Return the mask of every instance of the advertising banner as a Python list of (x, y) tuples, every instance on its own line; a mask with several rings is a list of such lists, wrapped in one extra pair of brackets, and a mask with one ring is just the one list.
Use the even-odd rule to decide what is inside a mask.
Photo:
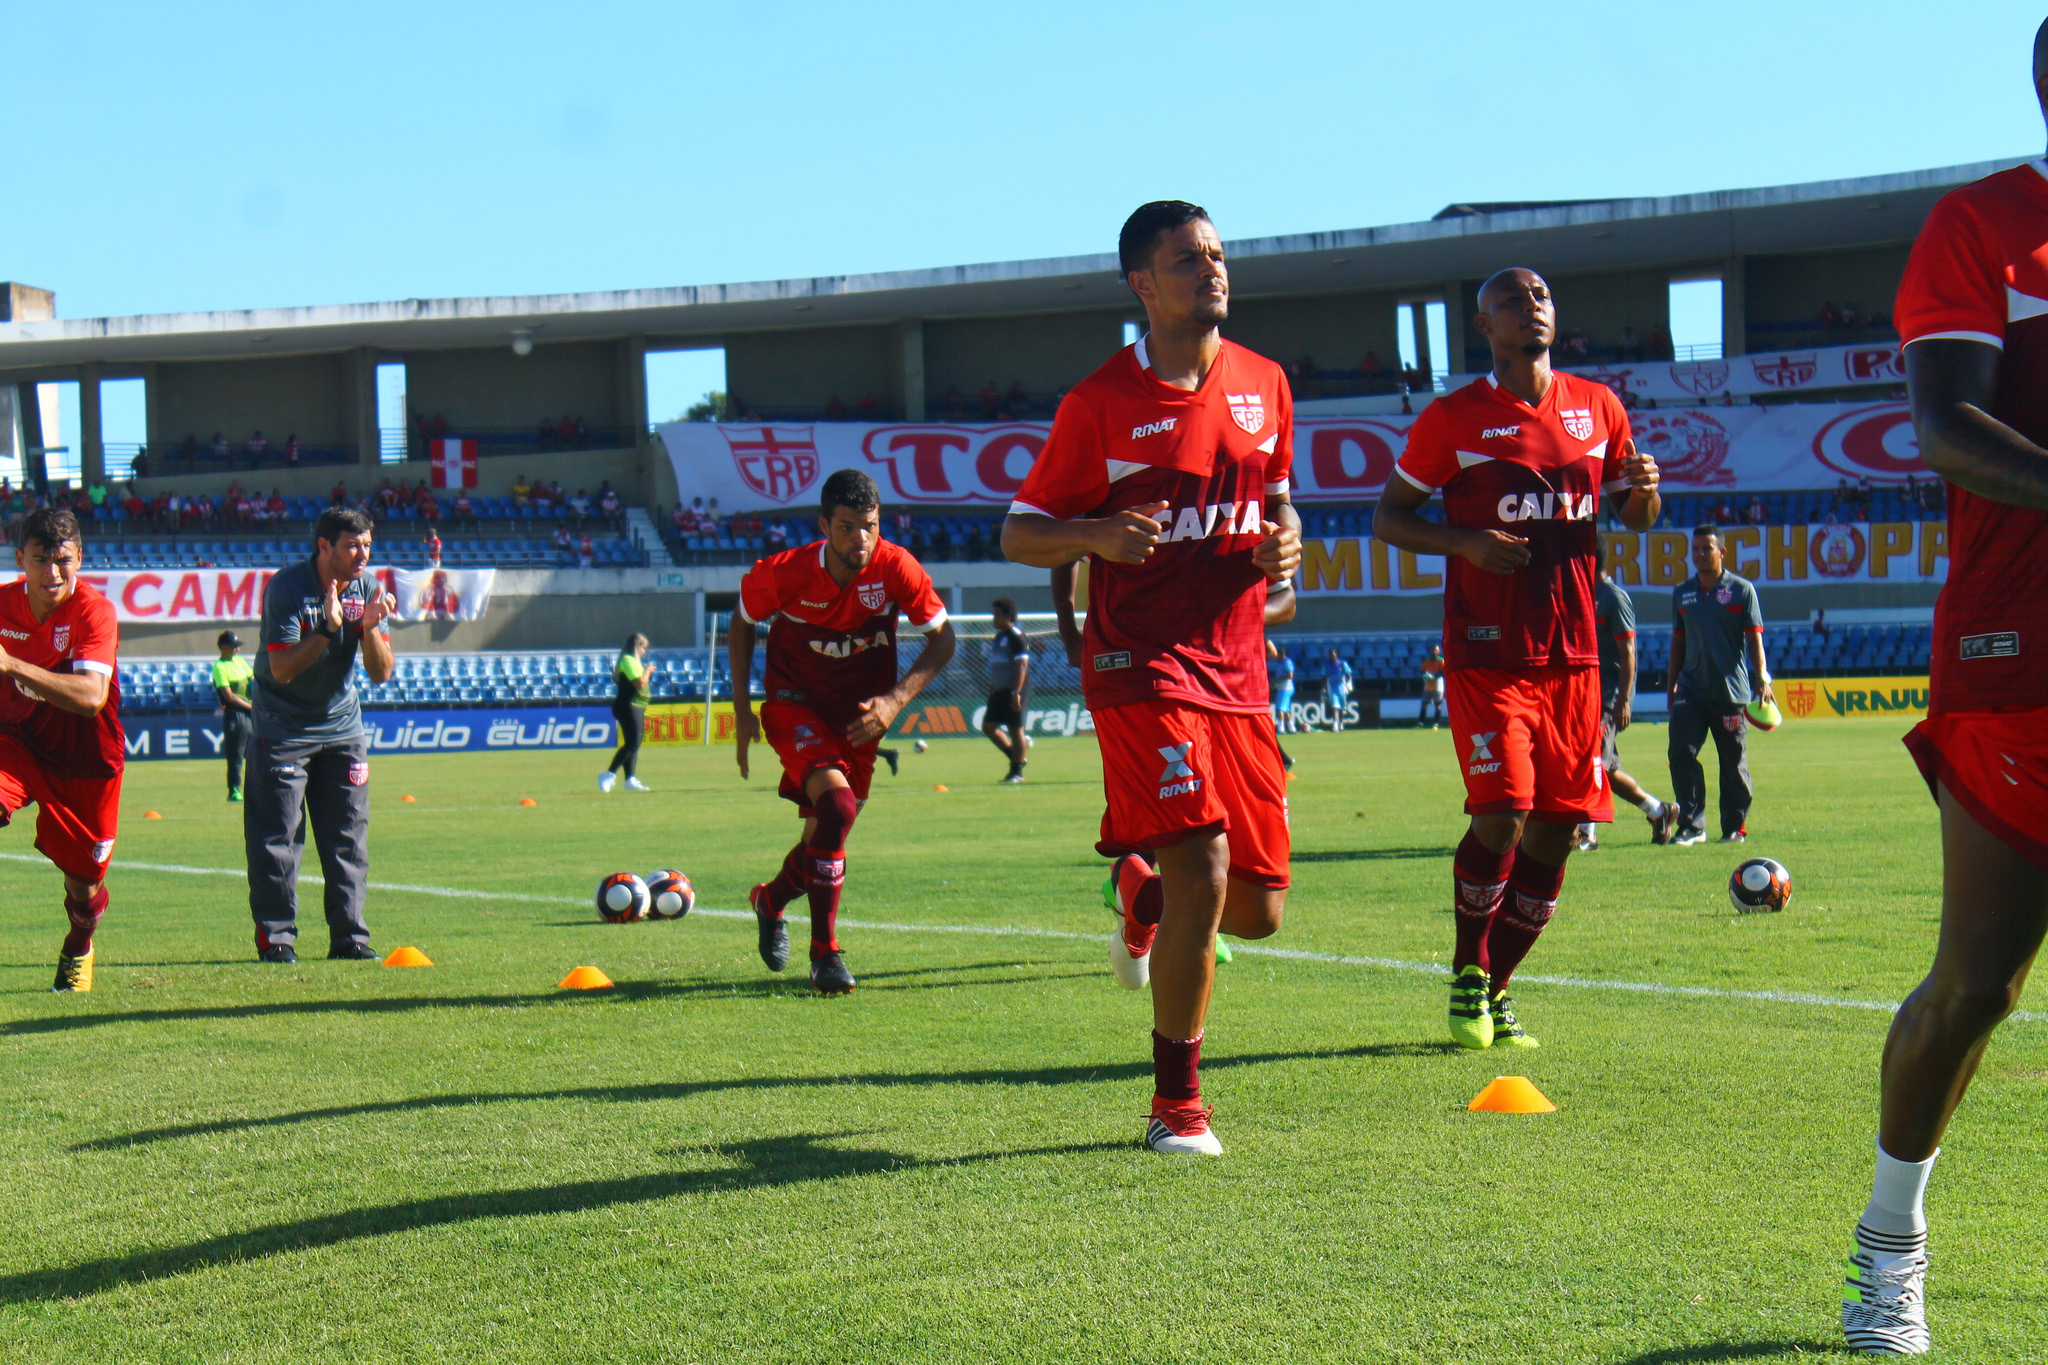
[[(1945, 522), (1720, 527), (1730, 570), (1760, 585), (1854, 583), (1945, 583), (1948, 566)], [(1302, 595), (1428, 595), (1443, 591), (1444, 559), (1396, 550), (1370, 537), (1328, 539), (1306, 537), (1297, 588)], [(1601, 540), (1613, 556), (1617, 580), (1630, 589), (1673, 587), (1692, 575), (1689, 530), (1656, 530), (1646, 533), (1601, 531)]]
[[(194, 568), (91, 572), (78, 575), (112, 600), (120, 623), (170, 624), (256, 621), (260, 618), (262, 595), (276, 568)], [(395, 618), (402, 621), (476, 619), (487, 609), (496, 569), (434, 570), (399, 570), (380, 568), (370, 570), (400, 602)], [(0, 572), (0, 586), (20, 579), (19, 571)]]
[[(1744, 398), (1760, 395), (1786, 395), (1863, 386), (1906, 383), (1904, 367), (1897, 343), (1876, 342), (1837, 346), (1766, 350), (1732, 358), (1690, 361), (1630, 361), (1590, 365), (1572, 364), (1566, 351), (1553, 352), (1559, 368), (1642, 398), (1690, 403), (1719, 399), (1724, 393)], [(1466, 374), (1449, 377), (1446, 388), (1456, 388), (1478, 376)]]
[[(617, 747), (617, 725), (604, 707), (535, 707), (503, 709), (430, 708), (398, 710), (366, 709), (362, 716), (374, 752), (458, 752), (581, 749), (611, 749)], [(223, 731), (219, 712), (123, 714), (128, 761), (222, 757)]]
[(1928, 708), (1930, 680), (1926, 675), (1910, 677), (1837, 677), (1778, 679), (1774, 687), (1787, 720), (1817, 720), (1892, 715), (1904, 717), (1924, 717)]
[[(962, 424), (725, 424), (684, 422), (661, 426), (683, 499), (717, 499), (722, 509), (808, 508), (824, 478), (838, 469), (859, 468), (874, 476), (891, 504), (1008, 507), (1050, 431), (1050, 423)], [(1630, 414), (1637, 444), (1659, 461), (1666, 490), (1748, 492), (1833, 488), (1844, 479), (1882, 485), (1927, 478), (1906, 403), (1645, 407)], [(1375, 500), (1404, 449), (1411, 416), (1296, 416), (1294, 499), (1304, 503)]]
[[(643, 729), (643, 745), (700, 745), (704, 743), (704, 703), (689, 704), (655, 704), (646, 708)], [(734, 712), (732, 702), (712, 703), (712, 743), (730, 745), (736, 742)]]

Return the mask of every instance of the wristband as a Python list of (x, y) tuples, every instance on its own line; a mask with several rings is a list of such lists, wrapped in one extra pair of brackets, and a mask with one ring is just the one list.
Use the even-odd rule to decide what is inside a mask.
[(337, 637), (338, 632), (330, 627), (323, 616), (314, 626), (315, 633), (331, 640)]

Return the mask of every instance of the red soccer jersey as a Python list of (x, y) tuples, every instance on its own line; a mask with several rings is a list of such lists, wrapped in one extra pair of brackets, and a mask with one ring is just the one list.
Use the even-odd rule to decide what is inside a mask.
[(1500, 531), (1527, 539), (1531, 562), (1509, 575), (1490, 574), (1453, 555), (1447, 562), (1444, 644), (1447, 667), (1515, 670), (1554, 665), (1598, 665), (1594, 602), (1599, 550), (1595, 518), (1601, 491), (1622, 492), (1622, 445), (1631, 435), (1626, 413), (1614, 392), (1602, 384), (1555, 370), (1549, 390), (1534, 408), (1500, 386), (1490, 374), (1431, 404), (1414, 422), (1396, 471), (1423, 491), (1442, 490), (1450, 526)]
[(931, 632), (944, 624), (948, 616), (925, 568), (904, 548), (879, 540), (867, 566), (842, 588), (825, 567), (826, 544), (822, 541), (759, 559), (741, 581), (740, 614), (755, 624), (773, 623), (768, 635), (765, 686), (768, 701), (788, 701), (807, 707), (836, 727), (852, 723), (860, 703), (889, 691), (898, 680), (895, 641), (899, 608), (918, 631)]
[(1171, 699), (1223, 712), (1260, 713), (1269, 707), (1263, 626), (1266, 580), (1251, 558), (1264, 537), (1265, 499), (1286, 494), (1293, 454), (1291, 394), (1280, 366), (1228, 340), (1194, 392), (1171, 387), (1152, 374), (1143, 340), (1125, 349), (1072, 390), (1058, 408), (1053, 430), (1010, 510), (1059, 518), (1098, 517), (1164, 501), (1162, 543), (1138, 566), (1090, 559), (1083, 687), (1091, 709)]
[[(2038, 444), (2048, 444), (2048, 166), (2035, 162), (2015, 167), (1951, 192), (1935, 205), (1915, 242), (1897, 299), (1894, 314), (1902, 342), (1958, 338), (2003, 348), (1992, 416)], [(1996, 502), (1950, 484), (1947, 490), (1949, 574), (1937, 603), (1933, 641), (1930, 712), (2048, 705), (2048, 512)]]
[(103, 672), (110, 680), (106, 703), (96, 717), (80, 716), (55, 707), (19, 681), (0, 685), (0, 731), (16, 736), (51, 776), (64, 779), (109, 778), (119, 775), (125, 766), (125, 735), (119, 719), (118, 628), (114, 605), (98, 591), (82, 581), (46, 621), (37, 623), (29, 607), (26, 584), (19, 580), (0, 588), (0, 643), (11, 656), (52, 673)]

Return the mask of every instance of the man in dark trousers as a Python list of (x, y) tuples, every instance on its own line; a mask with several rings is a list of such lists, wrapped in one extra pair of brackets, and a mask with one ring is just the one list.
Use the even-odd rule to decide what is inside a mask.
[(221, 656), (212, 666), (212, 681), (223, 716), (223, 748), (227, 770), (228, 802), (238, 803), (244, 800), (244, 765), (253, 709), (250, 695), (254, 673), (248, 661), (239, 656), (241, 641), (233, 630), (222, 631), (216, 641)]
[(993, 635), (988, 650), (988, 694), (982, 732), (1008, 758), (1009, 770), (1002, 782), (1014, 784), (1025, 781), (1023, 769), (1028, 760), (1023, 698), (1031, 663), (1027, 638), (1016, 628), (1017, 610), (1012, 598), (996, 598), (991, 606)]
[(375, 960), (364, 915), (367, 873), (368, 749), (352, 672), (359, 650), (369, 679), (380, 684), (391, 677), (396, 665), (385, 622), (397, 603), (367, 571), (373, 535), (371, 518), (353, 509), (329, 508), (316, 523), (313, 555), (273, 576), (264, 593), (260, 651), (254, 667), (253, 721), (245, 831), (251, 906), (259, 959), (271, 963), (296, 963), (296, 883), (306, 824), (310, 824), (322, 864), (331, 959)]
[(1691, 554), (1697, 573), (1675, 588), (1672, 641), (1667, 672), (1670, 713), (1667, 756), (1680, 816), (1672, 843), (1689, 846), (1705, 842), (1705, 773), (1697, 755), (1711, 732), (1718, 752), (1721, 843), (1744, 843), (1752, 789), (1746, 762), (1746, 706), (1755, 698), (1775, 704), (1764, 652), (1762, 614), (1754, 585), (1725, 568), (1723, 546), (1717, 529), (1704, 525), (1694, 529)]

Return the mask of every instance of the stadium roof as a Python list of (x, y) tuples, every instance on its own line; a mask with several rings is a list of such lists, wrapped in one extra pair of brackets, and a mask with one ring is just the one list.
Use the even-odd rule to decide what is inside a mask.
[[(0, 323), (0, 373), (66, 369), (90, 361), (107, 366), (377, 348), (397, 351), (505, 344), (520, 329), (539, 343), (646, 335), (652, 345), (715, 344), (723, 333), (935, 318), (1056, 312), (1128, 305), (1112, 251), (1100, 254), (858, 275), (549, 295), (397, 300), (372, 303)], [(1770, 254), (1909, 242), (1932, 204), (1945, 191), (2027, 158), (1853, 179), (1665, 197), (1538, 204), (1454, 204), (1430, 222), (1230, 241), (1234, 293), (1249, 296), (1439, 287), (1447, 280), (1482, 277), (1507, 262), (1533, 261), (1556, 273), (1711, 263), (1739, 254)]]

